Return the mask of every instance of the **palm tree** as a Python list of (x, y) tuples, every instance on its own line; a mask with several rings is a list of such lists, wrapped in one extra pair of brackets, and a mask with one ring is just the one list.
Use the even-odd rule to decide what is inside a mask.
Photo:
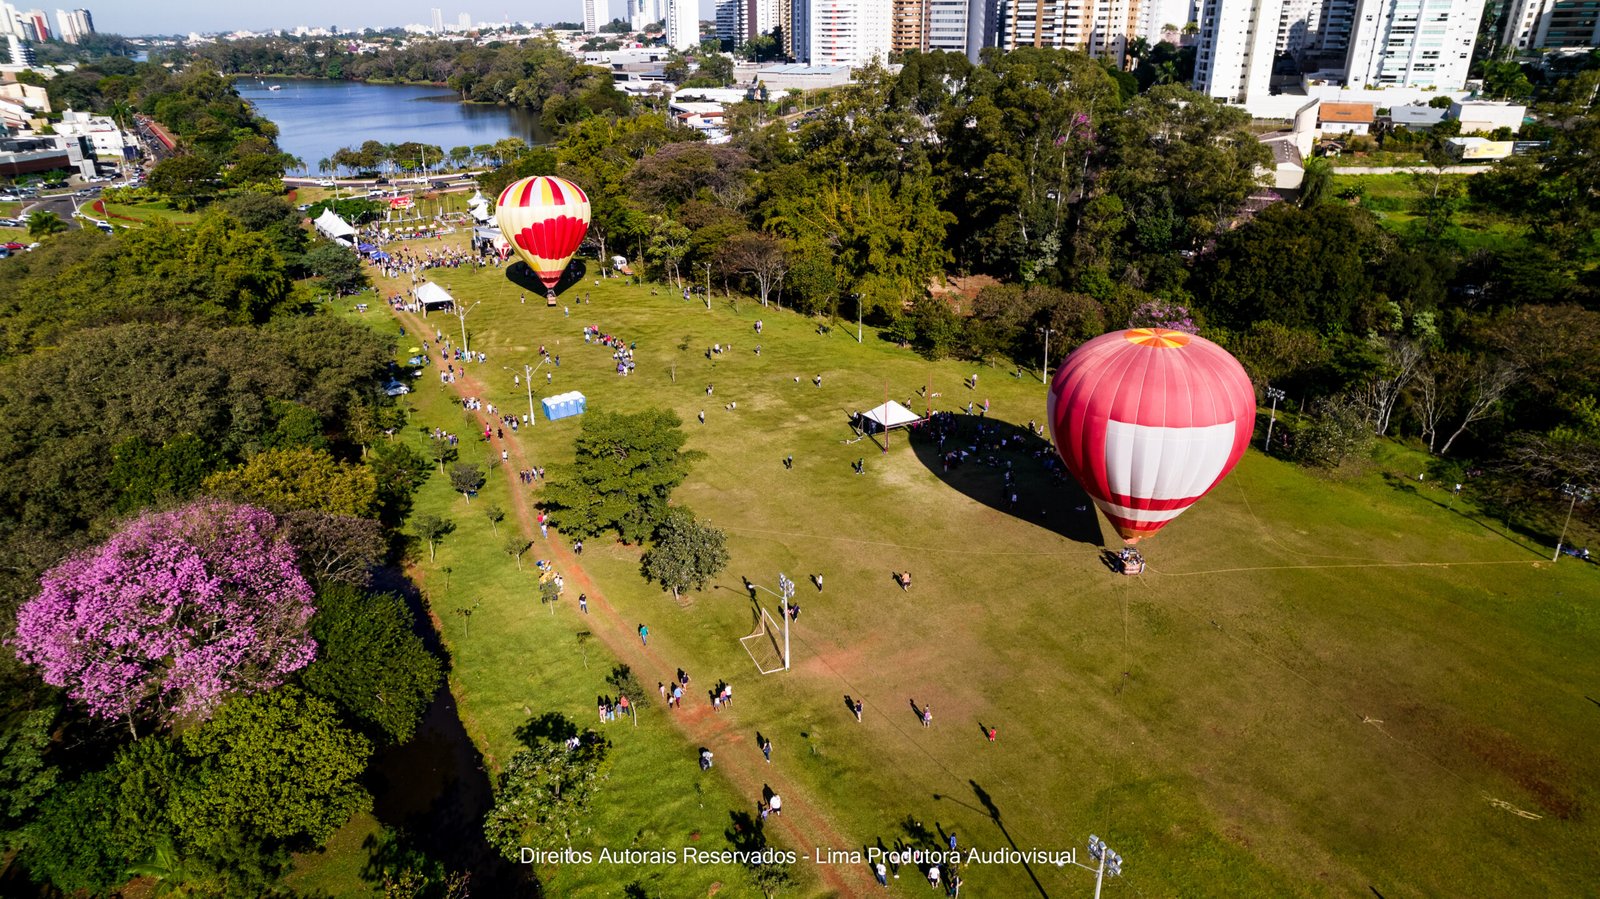
[(69, 225), (53, 212), (36, 212), (29, 215), (28, 230), (30, 238), (37, 241), (67, 230)]
[(318, 171), (325, 175), (333, 171), (333, 164), (329, 158), (324, 158), (318, 161)]

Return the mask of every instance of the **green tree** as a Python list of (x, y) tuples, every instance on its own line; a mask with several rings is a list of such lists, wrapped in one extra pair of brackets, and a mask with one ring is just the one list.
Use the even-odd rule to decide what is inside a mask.
[(0, 832), (9, 846), (15, 843), (17, 829), (35, 818), (41, 803), (57, 787), (58, 770), (46, 761), (45, 755), (51, 744), (51, 732), (59, 712), (53, 705), (42, 708), (18, 712), (10, 716), (0, 728)]
[(676, 414), (665, 410), (649, 410), (627, 415), (605, 412), (587, 414), (575, 444), (575, 462), (554, 466), (543, 492), (543, 502), (562, 531), (578, 537), (592, 537), (606, 530), (615, 530), (627, 542), (641, 542), (655, 531), (666, 516), (670, 494), (686, 478), (690, 464), (702, 454), (683, 450), (686, 439)]
[(317, 660), (302, 675), (307, 690), (335, 704), (353, 719), (380, 745), (403, 743), (412, 736), (441, 682), (441, 666), (416, 634), (416, 620), (402, 598), (394, 594), (369, 594), (348, 585), (334, 584), (319, 591), (311, 627), (319, 648)]
[(530, 540), (522, 534), (509, 532), (503, 543), (502, 548), (515, 559), (519, 572), (521, 569), (521, 557), (532, 545)]
[(207, 202), (219, 192), (221, 179), (216, 165), (200, 154), (184, 154), (169, 158), (158, 163), (152, 168), (147, 182), (150, 189), (167, 197), (175, 207), (186, 211), (190, 211)]
[(45, 211), (32, 213), (28, 218), (28, 233), (31, 240), (39, 241), (68, 230), (68, 225), (59, 216), (52, 212)]
[(126, 438), (112, 449), (112, 464), (109, 474), (109, 484), (116, 493), (115, 509), (126, 514), (164, 501), (184, 500), (198, 492), (205, 477), (214, 471), (223, 461), (215, 446), (194, 434), (178, 434), (156, 446), (139, 436)]
[(451, 466), (449, 473), (450, 481), (453, 489), (462, 494), (465, 500), (470, 503), (470, 499), (483, 485), (485, 481), (484, 475), (477, 465), (471, 463), (459, 462)]
[(425, 514), (413, 519), (413, 531), (417, 537), (425, 541), (428, 545), (430, 553), (430, 561), (435, 560), (436, 546), (441, 540), (455, 529), (455, 524), (451, 521), (436, 515)]
[(255, 503), (277, 511), (308, 509), (339, 515), (368, 517), (376, 510), (377, 486), (371, 470), (364, 466), (341, 463), (326, 451), (302, 447), (285, 450), (266, 450), (255, 455), (244, 465), (212, 474), (204, 483), (205, 492), (239, 501)]
[(91, 894), (100, 894), (124, 880), (127, 858), (107, 810), (117, 808), (119, 783), (111, 771), (92, 773), (69, 785), (57, 788), (44, 803), (30, 831), (29, 842), (24, 854), (30, 876), (40, 883), (48, 883), (65, 892), (85, 891)]
[(440, 474), (444, 473), (444, 467), (446, 463), (453, 461), (458, 457), (458, 452), (455, 444), (447, 437), (432, 437), (428, 449), (429, 457), (438, 464)]
[(610, 773), (610, 742), (590, 730), (581, 736), (576, 750), (556, 740), (540, 740), (512, 757), (500, 778), (495, 795), (495, 804), (484, 819), (486, 841), (509, 860), (518, 860), (522, 847), (570, 845), (574, 834), (586, 833), (590, 829), (585, 820), (594, 795)]
[(359, 782), (372, 748), (365, 738), (341, 727), (332, 704), (291, 686), (268, 693), (238, 698), (226, 704), (210, 722), (181, 735), (181, 752), (195, 763), (195, 772), (173, 799), (172, 817), (185, 841), (201, 848), (224, 850), (226, 834), (236, 830), (251, 837), (289, 842), (303, 840), (319, 846), (355, 813), (368, 807), (370, 798)]
[(670, 590), (676, 600), (683, 589), (703, 590), (705, 585), (725, 568), (729, 560), (725, 535), (720, 529), (698, 522), (691, 511), (681, 508), (671, 508), (655, 532), (653, 545), (642, 557), (642, 573), (646, 579), (656, 581), (665, 590)]
[(359, 259), (351, 249), (326, 241), (321, 241), (305, 254), (305, 264), (308, 270), (319, 276), (321, 287), (337, 296), (342, 296), (360, 292), (370, 286), (370, 281)]

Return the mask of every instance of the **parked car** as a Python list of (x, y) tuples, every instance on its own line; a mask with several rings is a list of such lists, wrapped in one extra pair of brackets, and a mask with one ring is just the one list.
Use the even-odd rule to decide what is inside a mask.
[(397, 381), (392, 381), (384, 386), (384, 391), (388, 396), (393, 397), (407, 394), (412, 391), (410, 387)]
[(332, 188), (336, 186), (336, 182), (331, 179), (324, 179), (316, 182), (316, 186), (326, 188)]
[(26, 249), (25, 245), (19, 242), (11, 241), (6, 243), (3, 245), (7, 250), (16, 251)]

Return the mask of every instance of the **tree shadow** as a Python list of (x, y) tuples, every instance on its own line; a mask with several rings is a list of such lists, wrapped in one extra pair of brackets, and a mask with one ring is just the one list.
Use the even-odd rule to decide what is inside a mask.
[(515, 730), (515, 735), (519, 742), (530, 748), (541, 742), (563, 742), (578, 735), (579, 731), (576, 723), (563, 714), (556, 712), (548, 712), (529, 720)]
[(768, 844), (764, 832), (764, 822), (747, 811), (730, 811), (730, 824), (724, 835), (731, 847), (736, 851), (748, 853), (758, 852), (766, 848)]
[[(541, 298), (545, 297), (548, 291), (542, 280), (526, 263), (519, 260), (505, 268), (507, 279), (520, 288), (529, 291), (531, 295)], [(581, 285), (587, 277), (587, 266), (583, 260), (574, 258), (567, 266), (554, 289), (558, 296)]]
[[(896, 432), (900, 437), (908, 437), (917, 459), (949, 487), (983, 505), (1057, 533), (1073, 541), (1094, 546), (1106, 546), (1099, 516), (1086, 493), (1066, 470), (1047, 441), (1024, 426), (983, 416), (958, 413), (946, 415), (941, 423), (931, 422)], [(1009, 487), (1005, 479), (1008, 470), (1013, 477)], [(926, 411), (927, 405), (920, 402), (917, 411)], [(1010, 498), (1013, 493), (1018, 497), (1014, 505)], [(941, 427), (945, 440), (940, 447)]]

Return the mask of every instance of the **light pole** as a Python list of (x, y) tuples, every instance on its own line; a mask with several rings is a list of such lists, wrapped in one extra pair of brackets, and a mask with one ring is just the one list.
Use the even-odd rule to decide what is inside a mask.
[(534, 365), (524, 364), (525, 375), (524, 379), (529, 409), (529, 424), (531, 428), (536, 422), (536, 417), (531, 388), (533, 374), (549, 360), (548, 356), (539, 363)]
[(476, 302), (467, 307), (462, 307), (460, 303), (456, 302), (452, 304), (454, 306), (453, 311), (461, 322), (462, 350), (470, 352), (470, 347), (465, 326), (465, 320), (467, 315), (480, 303)]
[(1120, 875), (1122, 859), (1118, 854), (1113, 851), (1098, 836), (1090, 835), (1088, 846), (1091, 856), (1099, 861), (1100, 865), (1097, 872), (1095, 895), (1096, 899), (1100, 898), (1103, 879), (1108, 873), (1114, 877)]
[(786, 575), (780, 572), (778, 578), (780, 592), (775, 592), (759, 584), (749, 582), (750, 588), (764, 590), (780, 598), (783, 621), (783, 670), (788, 671), (790, 667), (789, 616), (789, 601), (795, 594), (795, 585)]
[(1285, 391), (1275, 388), (1267, 387), (1264, 392), (1271, 402), (1271, 414), (1269, 420), (1269, 426), (1264, 444), (1264, 451), (1270, 453), (1270, 441), (1275, 419), (1275, 412), (1277, 403), (1285, 398)]
[(1049, 376), (1048, 373), (1049, 348), (1050, 336), (1055, 333), (1054, 329), (1047, 327), (1039, 329), (1044, 337), (1044, 352), (1041, 379), (1043, 383), (1048, 383)]
[(858, 308), (858, 332), (857, 336), (858, 344), (863, 342), (862, 326), (863, 310), (863, 296), (859, 293), (852, 293), (851, 296), (856, 301)]
[(1565, 536), (1577, 501), (1587, 501), (1593, 493), (1590, 488), (1569, 483), (1562, 485), (1561, 492), (1569, 497), (1569, 509), (1561, 533), (1552, 562), (1558, 561), (1561, 554)]

